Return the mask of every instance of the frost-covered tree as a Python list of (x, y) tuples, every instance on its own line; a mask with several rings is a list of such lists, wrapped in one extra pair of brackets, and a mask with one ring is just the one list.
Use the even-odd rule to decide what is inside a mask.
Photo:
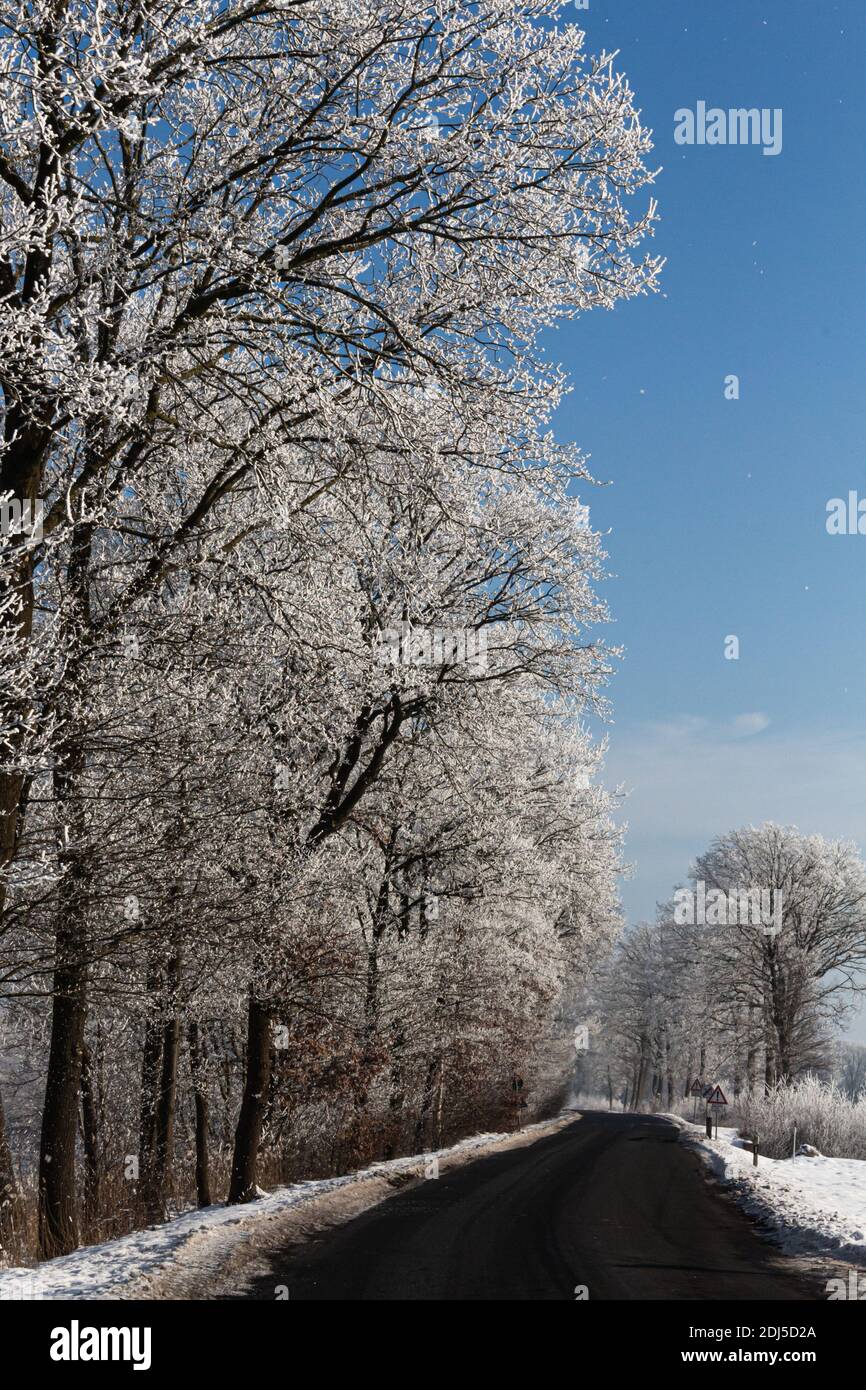
[(866, 1046), (855, 1043), (847, 1043), (841, 1046), (836, 1078), (839, 1088), (850, 1100), (855, 1101), (866, 1092)]
[[(0, 893), (11, 992), (50, 998), (40, 1174), (42, 1252), (61, 1253), (77, 1243), (75, 1166), (80, 1093), (88, 1088), (91, 1005), (125, 958), (146, 1031), (140, 1151), (158, 1189), (165, 1178), (181, 1021), (197, 968), (250, 1001), (235, 1196), (252, 1191), (273, 1009), (302, 929), (278, 910), (357, 812), (410, 723), (444, 723), (463, 677), (410, 679), (379, 661), (382, 633), (398, 623), (488, 628), (496, 681), (536, 680), (583, 703), (594, 697), (604, 661), (580, 633), (599, 613), (588, 589), (599, 563), (597, 543), (563, 499), (583, 462), (546, 431), (564, 381), (541, 357), (537, 335), (553, 322), (652, 288), (659, 265), (635, 254), (655, 215), (651, 200), (635, 211), (631, 200), (652, 178), (642, 161), (649, 147), (625, 79), (546, 3), (249, 4), (242, 0), (28, 3), (9, 8), (0, 31), (0, 496), (21, 523), (0, 539)], [(226, 930), (236, 959), (231, 985), (213, 945)], [(14, 1183), (0, 1140), (0, 1194)]]
[[(794, 828), (768, 824), (734, 831), (720, 838), (696, 861), (694, 878), (727, 896), (727, 925), (706, 927), (720, 992), (762, 1020), (767, 1083), (790, 1080), (795, 1074), (827, 1062), (827, 1030), (853, 989), (857, 988), (866, 953), (866, 870), (854, 844), (803, 835)], [(756, 922), (739, 907), (742, 891), (773, 893), (772, 919)], [(737, 921), (733, 921), (733, 896), (737, 898)]]
[[(596, 998), (607, 1054), (613, 1058), (634, 1104), (661, 1093), (660, 1077), (665, 1076), (667, 1096), (685, 1095), (691, 1082), (728, 1078), (734, 1093), (767, 1090), (812, 1072), (828, 1077), (832, 1069), (833, 1037), (855, 992), (862, 990), (862, 966), (866, 956), (866, 870), (854, 845), (803, 834), (794, 828), (766, 824), (721, 835), (695, 863), (688, 884), (659, 908), (656, 922), (626, 935), (599, 976)], [(848, 1085), (856, 1086), (857, 1066), (852, 1053)]]

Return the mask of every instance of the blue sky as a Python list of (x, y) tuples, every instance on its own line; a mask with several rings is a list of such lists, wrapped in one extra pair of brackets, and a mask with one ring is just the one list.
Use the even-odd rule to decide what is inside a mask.
[[(615, 621), (607, 636), (627, 649), (613, 686), (608, 780), (627, 786), (628, 855), (636, 870), (622, 892), (630, 920), (648, 917), (714, 835), (733, 826), (770, 819), (866, 845), (866, 630), (866, 536), (828, 536), (825, 504), (853, 489), (866, 499), (863, 306), (866, 302), (866, 104), (863, 99), (866, 8), (862, 0), (727, 0), (594, 0), (573, 16), (587, 31), (590, 50), (617, 49), (655, 143), (661, 219), (653, 248), (667, 257), (661, 294), (588, 315), (555, 334), (550, 350), (571, 372), (575, 390), (557, 416), (557, 429), (591, 453), (593, 471), (612, 485), (589, 496), (594, 525), (607, 532), (612, 578), (604, 587)], [(758, 146), (677, 146), (674, 113), (703, 99), (709, 107), (783, 108), (783, 149), (771, 158)], [(725, 376), (740, 377), (740, 400), (724, 399)], [(724, 660), (726, 635), (740, 638), (740, 660)], [(851, 1033), (866, 1042), (866, 1012)]]

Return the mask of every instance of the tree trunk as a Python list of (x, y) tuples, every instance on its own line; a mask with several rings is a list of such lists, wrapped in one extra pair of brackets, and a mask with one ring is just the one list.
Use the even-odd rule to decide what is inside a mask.
[(415, 1129), (415, 1140), (416, 1148), (420, 1150), (423, 1145), (428, 1116), (433, 1106), (436, 1093), (436, 1082), (441, 1056), (435, 1052), (428, 1062), (422, 1098), (422, 1103)]
[(190, 1065), (195, 1105), (195, 1138), (196, 1160), (195, 1164), (197, 1199), (199, 1209), (212, 1205), (209, 1168), (209, 1107), (205, 1059), (198, 1024), (192, 1021), (188, 1031)]
[[(444, 1056), (440, 1060), (438, 1080), (434, 1143), (436, 1148), (441, 1148), (443, 1139), (443, 1121), (445, 1086), (445, 1067)], [(521, 1114), (518, 1109), (518, 1120)]]
[(667, 1106), (669, 1111), (673, 1110), (674, 1090), (674, 1084), (670, 1040), (669, 1035), (666, 1028), (665, 1033), (665, 1069), (667, 1096)]
[(92, 1233), (98, 1212), (100, 1191), (99, 1130), (99, 1103), (97, 1087), (97, 1069), (91, 1049), (85, 1044), (82, 1057), (81, 1082), (82, 1134), (84, 1157), (84, 1213), (88, 1234)]
[(165, 1004), (167, 1013), (162, 1028), (160, 1076), (155, 1118), (152, 1196), (154, 1215), (151, 1219), (167, 1219), (169, 1203), (172, 1195), (174, 1135), (180, 1027), (177, 1014), (181, 964), (179, 953), (174, 953), (167, 967)]
[(389, 1101), (389, 1133), (383, 1157), (388, 1160), (396, 1156), (396, 1152), (400, 1145), (404, 1098), (403, 1056), (406, 1040), (405, 1026), (402, 1019), (394, 1019), (390, 1027), (391, 1041), (391, 1059)]
[(75, 1250), (79, 1241), (75, 1187), (75, 1160), (78, 1119), (78, 1105), (86, 1019), (86, 967), (82, 964), (74, 934), (58, 940), (58, 963), (54, 974), (51, 1037), (41, 1135), (39, 1179), (39, 1256), (46, 1260)]
[(641, 1049), (632, 1107), (635, 1112), (639, 1111), (645, 1087), (647, 1074), (650, 1062), (650, 1041), (646, 1034), (642, 1034), (640, 1041)]
[(60, 901), (53, 989), (51, 1035), (41, 1133), (39, 1177), (39, 1247), (42, 1260), (73, 1252), (79, 1241), (76, 1201), (75, 1164), (82, 1062), (85, 1044), (87, 972), (86, 951), (78, 915), (83, 909), (77, 890), (78, 870), (69, 866), (58, 887)]
[(746, 1082), (748, 1091), (752, 1092), (756, 1088), (758, 1077), (758, 1032), (755, 1008), (751, 1004), (748, 1009), (747, 1020), (748, 1033), (747, 1044), (746, 1071)]
[(9, 1247), (20, 1193), (15, 1171), (11, 1150), (8, 1141), (2, 1097), (0, 1094), (0, 1253), (5, 1253)]
[(626, 1108), (630, 1111), (634, 1111), (636, 1107), (635, 1102), (637, 1092), (638, 1076), (638, 1065), (636, 1062), (632, 1068), (632, 1073), (627, 1085), (627, 1091)]
[(259, 996), (256, 987), (249, 989), (247, 1055), (243, 1096), (236, 1130), (232, 1170), (228, 1200), (230, 1204), (246, 1202), (255, 1199), (258, 1154), (262, 1136), (264, 1109), (267, 1097), (272, 1061), (271, 1019), (269, 1004)]
[(140, 1195), (146, 1222), (151, 1225), (166, 1219), (171, 1195), (176, 1095), (180, 1026), (177, 1014), (181, 963), (179, 954), (174, 952), (163, 970), (154, 958), (148, 970), (147, 987), (150, 998), (150, 1014), (146, 1026), (142, 1062), (140, 1140)]
[[(75, 1177), (75, 1164), (82, 1063), (87, 1013), (87, 910), (89, 887), (86, 815), (83, 782), (86, 767), (85, 732), (74, 713), (66, 718), (53, 776), (54, 795), (62, 828), (58, 864), (57, 914), (51, 1036), (41, 1134), (39, 1177), (39, 1244), (42, 1259), (72, 1252), (78, 1243)], [(89, 628), (89, 567), (92, 527), (80, 524), (74, 532), (68, 571), (70, 608), (66, 626), (71, 648)], [(81, 700), (81, 667), (67, 690), (66, 708), (74, 711)]]
[(139, 1142), (139, 1196), (146, 1220), (153, 1220), (154, 1202), (156, 1133), (156, 1115), (162, 1063), (163, 1032), (158, 1014), (159, 1002), (162, 983), (162, 972), (155, 955), (149, 961), (146, 982), (146, 990), (148, 1001), (148, 1014), (145, 1024), (141, 1070)]

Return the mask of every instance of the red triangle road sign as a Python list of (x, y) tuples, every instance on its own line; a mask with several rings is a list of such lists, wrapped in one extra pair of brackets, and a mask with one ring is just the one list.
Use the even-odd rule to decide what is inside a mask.
[(707, 1105), (728, 1105), (728, 1102), (718, 1083), (713, 1089), (707, 1100)]

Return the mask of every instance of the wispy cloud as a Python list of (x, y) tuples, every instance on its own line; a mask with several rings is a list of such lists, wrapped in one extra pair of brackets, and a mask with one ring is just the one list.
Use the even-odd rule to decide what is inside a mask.
[(726, 739), (747, 737), (761, 732), (770, 726), (772, 720), (764, 713), (755, 711), (739, 714), (730, 720), (713, 722), (706, 717), (686, 713), (676, 716), (670, 720), (650, 723), (644, 726), (651, 735), (667, 743), (678, 740), (692, 742), (699, 739), (710, 739), (720, 742)]
[(766, 714), (759, 712), (752, 712), (739, 715), (732, 721), (731, 729), (736, 737), (747, 737), (759, 733), (768, 728), (771, 722)]

